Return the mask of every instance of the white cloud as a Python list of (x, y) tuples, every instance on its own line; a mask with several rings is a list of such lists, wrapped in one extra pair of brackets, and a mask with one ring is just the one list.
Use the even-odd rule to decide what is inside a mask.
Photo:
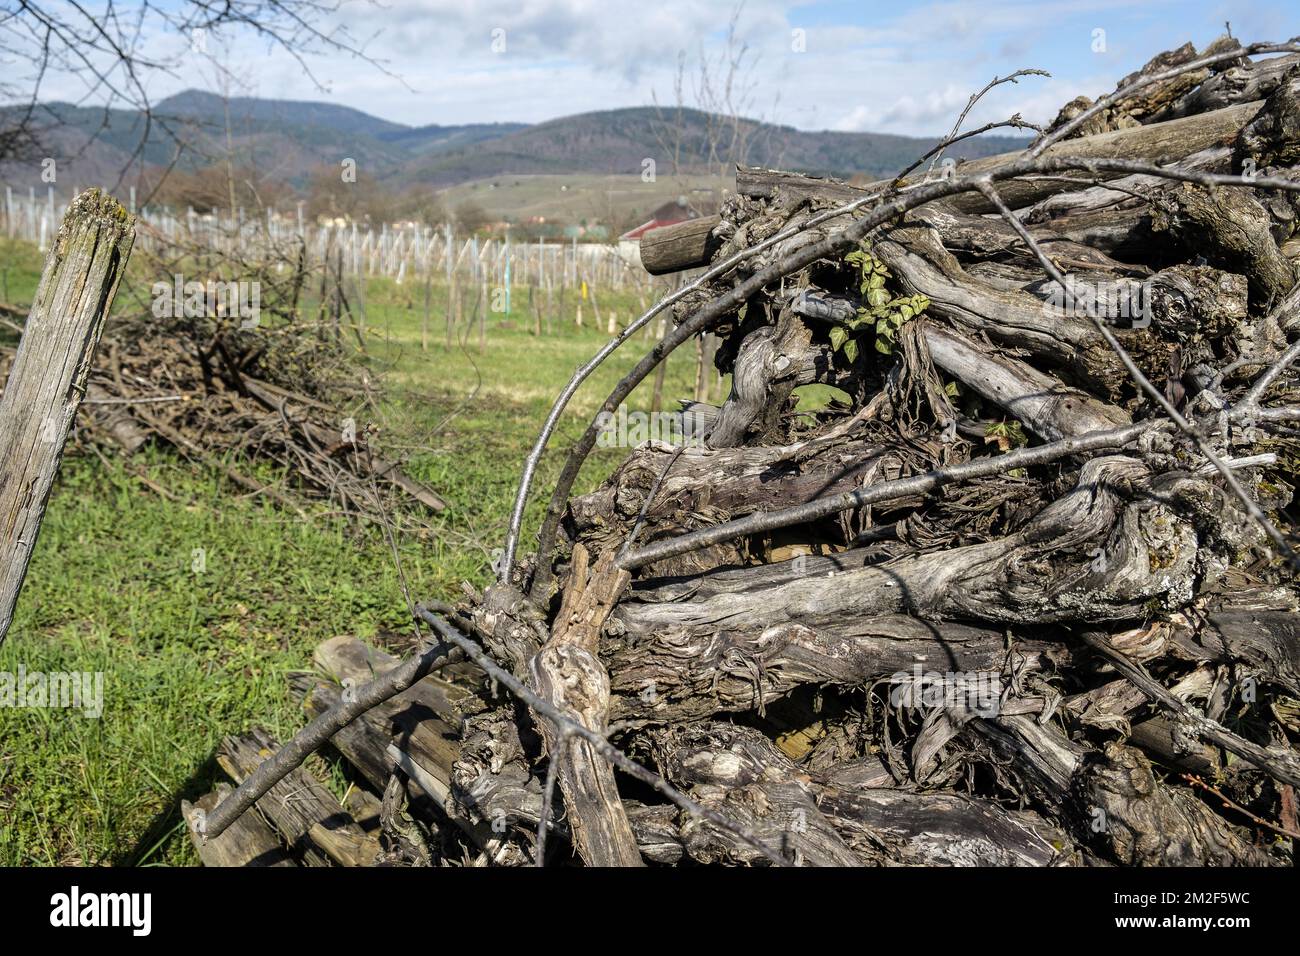
[[(932, 135), (946, 131), (972, 91), (1019, 66), (1047, 66), (1064, 71), (1052, 81), (1033, 78), (994, 91), (975, 109), (970, 125), (1003, 119), (1019, 109), (1030, 121), (1049, 121), (1061, 104), (1081, 92), (1095, 96), (1164, 45), (1177, 45), (1192, 27), (1218, 30), (1218, 10), (1200, 6), (1198, 19), (1169, 17), (1175, 0), (1153, 0), (1140, 8), (1124, 0), (1005, 0), (822, 7), (815, 3), (748, 0), (740, 22), (752, 82), (743, 98), (747, 114), (801, 127)], [(231, 67), (248, 80), (248, 92), (265, 97), (328, 100), (412, 125), (514, 120), (534, 122), (577, 112), (672, 101), (679, 53), (718, 58), (733, 7), (729, 1), (667, 0), (632, 5), (601, 0), (385, 0), (384, 4), (346, 3), (338, 23), (356, 37), (372, 37), (368, 48), (390, 73), (344, 56), (310, 57), (309, 66), (329, 92), (323, 95), (295, 59), (247, 35), (229, 49)], [(185, 68), (150, 85), (157, 96), (206, 82), (201, 70)], [(1106, 25), (1111, 52), (1100, 58), (1088, 52), (1092, 24)], [(80, 85), (55, 75), (49, 89), (76, 93)], [(684, 80), (689, 106), (699, 71), (693, 61)], [(793, 51), (791, 29), (806, 30), (806, 51)], [(493, 30), (504, 30), (505, 51), (493, 52)], [(1268, 22), (1267, 12), (1256, 12), (1252, 19)]]

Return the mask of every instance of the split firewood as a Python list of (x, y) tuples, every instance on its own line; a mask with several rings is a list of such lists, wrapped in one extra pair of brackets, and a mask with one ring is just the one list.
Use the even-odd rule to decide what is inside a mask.
[(210, 840), (204, 839), (194, 828), (195, 812), (207, 813), (231, 792), (230, 785), (223, 782), (193, 803), (187, 800), (181, 801), (181, 812), (192, 841), (205, 867), (291, 867), (296, 865), (275, 834), (258, 813), (247, 813), (223, 834)]
[[(379, 849), (377, 841), (361, 829), (337, 800), (321, 783), (300, 768), (278, 784), (257, 805), (285, 837), (293, 851), (301, 854), (305, 864), (311, 866), (328, 865), (330, 861), (343, 866), (366, 866), (373, 860)], [(255, 730), (248, 735), (226, 738), (216, 758), (221, 766), (238, 784), (277, 748), (275, 741), (263, 731)]]

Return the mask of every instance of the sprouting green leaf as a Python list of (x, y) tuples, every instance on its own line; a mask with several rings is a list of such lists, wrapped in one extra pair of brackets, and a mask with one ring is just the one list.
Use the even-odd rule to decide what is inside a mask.
[(985, 430), (985, 444), (996, 444), (1000, 451), (1007, 452), (1016, 447), (1022, 447), (1027, 444), (1028, 440), (1019, 421), (1015, 420), (990, 423)]
[[(860, 241), (859, 248), (845, 255), (844, 262), (859, 269), (860, 279), (859, 288), (865, 305), (857, 309), (857, 316), (844, 325), (852, 331), (874, 325), (875, 333), (874, 347), (882, 354), (891, 354), (897, 331), (902, 325), (924, 312), (930, 304), (928, 298), (920, 294), (892, 298), (886, 282), (893, 276), (885, 265), (873, 256), (867, 243)], [(832, 344), (837, 350), (844, 341), (832, 332)]]

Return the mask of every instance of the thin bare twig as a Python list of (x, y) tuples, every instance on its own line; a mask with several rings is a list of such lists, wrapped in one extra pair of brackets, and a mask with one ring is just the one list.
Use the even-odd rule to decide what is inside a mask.
[(762, 533), (812, 521), (854, 508), (931, 492), (946, 484), (1006, 473), (1013, 470), (1046, 463), (1082, 453), (1123, 447), (1147, 433), (1169, 427), (1164, 423), (1151, 421), (1100, 432), (1095, 432), (1005, 454), (983, 458), (905, 478), (891, 480), (786, 508), (753, 514), (655, 543), (620, 558), (618, 565), (631, 570), (668, 558), (739, 537)]
[(1196, 775), (1185, 773), (1181, 777), (1191, 785), (1202, 789), (1213, 795), (1222, 801), (1225, 808), (1233, 809), (1247, 817), (1258, 825), (1271, 830), (1282, 836), (1295, 840), (1300, 840), (1300, 834), (1262, 818), (1229, 798), (1217, 788), (1207, 783)]
[(1083, 641), (1109, 659), (1115, 668), (1150, 700), (1170, 711), (1198, 735), (1238, 756), (1281, 781), (1300, 787), (1300, 761), (1293, 752), (1266, 748), (1240, 737), (1207, 716), (1194, 710), (1149, 675), (1144, 668), (1112, 645), (1106, 636), (1098, 632), (1085, 631), (1079, 635)]
[[(1296, 568), (1300, 570), (1300, 560), (1283, 535), (1273, 524), (1242, 486), (1233, 472), (1196, 428), (1186, 420), (1163, 393), (1153, 385), (1137, 365), (1103, 319), (1092, 309), (1084, 309), (1092, 323), (1124, 366), (1133, 380), (1169, 417), (1214, 467), (1254, 521), (1263, 529), (1279, 550)], [(1026, 244), (1049, 276), (1060, 285), (1070, 306), (1074, 306), (1075, 300), (1066, 278), (1041, 248), (1026, 228), (1014, 215), (991, 184), (982, 182), (977, 187)]]
[(554, 794), (558, 777), (559, 762), (567, 753), (569, 745), (569, 733), (557, 725), (556, 730), (557, 745), (549, 756), (547, 771), (543, 791), (543, 799), (536, 837), (535, 862), (538, 867), (545, 867), (546, 839), (553, 811)]
[[(927, 178), (941, 158), (943, 148), (964, 137), (958, 136), (958, 132), (970, 112), (980, 99), (994, 88), (1005, 83), (1018, 84), (1018, 78), (1025, 76), (1040, 76), (1050, 78), (1051, 74), (1044, 70), (1031, 68), (1018, 70), (1005, 77), (995, 77), (978, 92), (970, 96), (967, 103), (959, 115), (947, 138), (936, 147), (938, 152), (927, 171)], [(901, 179), (930, 155), (929, 152), (896, 178)], [(1013, 119), (1019, 119), (1018, 113)], [(1034, 126), (1038, 131), (1042, 130)]]

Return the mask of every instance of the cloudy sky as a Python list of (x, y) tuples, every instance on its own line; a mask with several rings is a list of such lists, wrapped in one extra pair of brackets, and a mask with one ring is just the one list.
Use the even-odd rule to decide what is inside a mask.
[[(739, 15), (738, 34), (748, 49), (742, 72), (746, 113), (803, 128), (926, 134), (945, 132), (970, 94), (992, 78), (1027, 66), (1049, 69), (1052, 79), (1030, 78), (995, 92), (972, 118), (973, 125), (1020, 111), (1031, 121), (1049, 120), (1057, 107), (1080, 92), (1096, 96), (1157, 52), (1191, 40), (1200, 47), (1220, 33), (1227, 20), (1238, 38), (1282, 40), (1300, 32), (1300, 18), (1286, 0), (1263, 0), (1249, 5), (1208, 0), (993, 0), (989, 2), (926, 2), (864, 0), (746, 1)], [(718, 64), (735, 6), (733, 0), (378, 0), (348, 0), (339, 20), (384, 68), (336, 56), (308, 58), (311, 75), (287, 55), (244, 35), (217, 46), (250, 95), (335, 102), (407, 124), (542, 120), (579, 112), (675, 100), (674, 80), (680, 55), (687, 56), (685, 100), (693, 106), (700, 59)], [(154, 98), (194, 85), (206, 85), (198, 68), (150, 80)], [(46, 95), (72, 95), (77, 82), (66, 75), (47, 82)]]

